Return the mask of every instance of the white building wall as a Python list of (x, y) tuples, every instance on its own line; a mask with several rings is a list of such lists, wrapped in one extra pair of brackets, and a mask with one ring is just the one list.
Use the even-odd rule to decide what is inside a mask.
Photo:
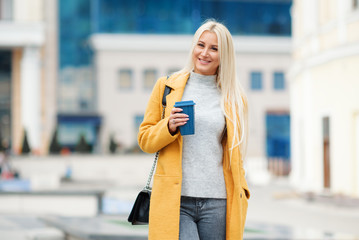
[[(137, 52), (121, 53), (107, 52), (97, 53), (96, 60), (96, 68), (98, 83), (98, 107), (99, 113), (103, 118), (103, 123), (101, 133), (101, 143), (106, 149), (111, 134), (115, 134), (117, 140), (126, 147), (131, 147), (137, 144), (137, 129), (135, 129), (135, 115), (143, 115), (152, 89), (144, 89), (142, 79), (144, 69), (157, 69), (158, 77), (166, 76), (169, 69), (179, 69), (182, 65), (186, 58), (186, 54), (182, 53), (157, 53), (149, 52), (145, 53)], [(132, 89), (121, 90), (118, 86), (118, 70), (124, 68), (133, 70), (133, 84)]]
[[(323, 154), (322, 121), (323, 117), (330, 116), (330, 141), (331, 181), (332, 185), (330, 189), (334, 192), (350, 194), (357, 191), (356, 183), (355, 179), (358, 174), (356, 171), (355, 144), (355, 113), (359, 111), (359, 98), (356, 93), (359, 88), (359, 83), (354, 76), (359, 76), (359, 71), (354, 69), (355, 63), (359, 64), (359, 59), (348, 58), (335, 61), (303, 71), (292, 84), (292, 110), (291, 114), (293, 126), (292, 127), (292, 147), (293, 145), (292, 158), (293, 166), (292, 179), (296, 186), (303, 190), (312, 191), (323, 191)], [(348, 66), (347, 71), (343, 71), (342, 66)]]
[(13, 16), (14, 20), (21, 22), (40, 22), (44, 20), (44, 1), (48, 1), (46, 0), (13, 0)]
[[(294, 49), (293, 53), (294, 61), (290, 73), (291, 88), (292, 148), (292, 169), (291, 179), (293, 184), (302, 191), (313, 191), (319, 193), (328, 191), (334, 194), (344, 194), (352, 196), (359, 196), (358, 171), (359, 164), (357, 154), (356, 116), (359, 111), (359, 79), (359, 33), (359, 22), (358, 14), (359, 9), (352, 9), (351, 1), (342, 1), (334, 0), (329, 2), (323, 1), (294, 1), (293, 35)], [(330, 117), (330, 189), (324, 189), (323, 118)], [(317, 27), (308, 27), (307, 12), (311, 13), (313, 23)]]

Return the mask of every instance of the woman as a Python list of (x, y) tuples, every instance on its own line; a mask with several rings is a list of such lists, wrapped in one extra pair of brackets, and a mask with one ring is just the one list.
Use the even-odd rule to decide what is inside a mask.
[[(149, 226), (149, 239), (160, 240), (167, 239), (171, 240), (178, 239), (186, 240), (199, 239), (203, 240), (242, 239), (247, 208), (247, 200), (250, 196), (243, 167), (248, 132), (247, 121), (247, 102), (246, 97), (236, 77), (235, 54), (231, 35), (225, 26), (213, 20), (204, 23), (195, 33), (187, 65), (181, 70), (168, 78), (164, 77), (158, 80), (151, 95), (144, 118), (139, 130), (138, 141), (143, 151), (153, 153), (160, 150), (151, 198)], [(176, 101), (192, 100), (196, 103), (195, 108), (195, 134), (182, 136), (177, 129), (188, 121), (188, 115), (181, 113), (182, 109), (173, 107)], [(161, 120), (162, 110), (161, 102), (165, 86), (169, 86), (173, 91), (166, 97), (167, 105), (164, 118)]]

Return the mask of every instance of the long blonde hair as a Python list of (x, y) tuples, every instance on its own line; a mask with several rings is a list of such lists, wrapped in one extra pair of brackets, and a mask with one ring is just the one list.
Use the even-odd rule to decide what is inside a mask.
[(236, 70), (235, 51), (232, 37), (228, 29), (222, 24), (214, 20), (207, 20), (204, 24), (200, 26), (194, 35), (187, 63), (183, 69), (177, 73), (188, 73), (194, 69), (194, 64), (192, 56), (194, 49), (196, 46), (200, 37), (205, 30), (216, 34), (218, 41), (218, 47), (220, 63), (217, 73), (217, 84), (221, 92), (221, 107), (226, 117), (233, 123), (234, 131), (232, 142), (231, 151), (238, 146), (240, 147), (241, 154), (244, 160), (246, 154), (248, 134), (248, 113), (247, 98), (241, 85), (237, 78)]

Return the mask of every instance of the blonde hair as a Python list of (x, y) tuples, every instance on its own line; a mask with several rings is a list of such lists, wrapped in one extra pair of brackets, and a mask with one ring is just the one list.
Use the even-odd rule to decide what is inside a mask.
[(188, 61), (184, 68), (177, 73), (188, 73), (194, 69), (194, 64), (192, 56), (194, 50), (202, 33), (206, 31), (212, 32), (216, 34), (218, 41), (218, 47), (220, 63), (217, 73), (217, 84), (221, 92), (221, 107), (226, 117), (233, 123), (234, 131), (232, 142), (231, 151), (238, 146), (240, 147), (241, 154), (244, 160), (246, 154), (248, 134), (248, 113), (247, 98), (241, 85), (237, 78), (236, 70), (235, 51), (232, 37), (228, 29), (222, 24), (214, 20), (207, 20), (204, 24), (200, 26), (194, 35), (189, 55)]

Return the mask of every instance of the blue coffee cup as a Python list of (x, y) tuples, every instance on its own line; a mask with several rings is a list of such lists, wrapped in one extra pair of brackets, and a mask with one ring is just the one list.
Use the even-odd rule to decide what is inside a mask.
[(195, 127), (194, 122), (195, 124), (194, 117), (194, 107), (195, 103), (191, 100), (189, 101), (185, 101), (175, 102), (175, 103), (174, 107), (183, 109), (182, 113), (187, 114), (189, 117), (189, 119), (185, 125), (179, 127), (181, 135), (191, 135), (195, 133)]

